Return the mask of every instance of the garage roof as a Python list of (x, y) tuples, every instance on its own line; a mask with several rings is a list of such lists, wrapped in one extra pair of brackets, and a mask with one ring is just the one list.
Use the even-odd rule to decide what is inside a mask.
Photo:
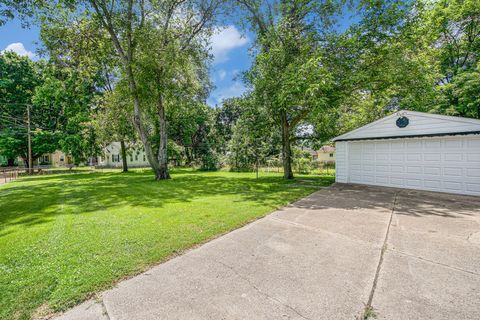
[(374, 139), (397, 138), (413, 137), (436, 136), (467, 134), (480, 134), (480, 120), (468, 118), (449, 116), (404, 110), (401, 110), (383, 118), (334, 138), (333, 141), (364, 140)]

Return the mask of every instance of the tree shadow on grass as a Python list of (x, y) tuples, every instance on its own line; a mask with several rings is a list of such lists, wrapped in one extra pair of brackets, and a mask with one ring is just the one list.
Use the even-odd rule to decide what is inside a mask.
[[(150, 172), (110, 173), (83, 173), (67, 174), (37, 177), (28, 177), (0, 189), (0, 232), (8, 226), (19, 225), (30, 226), (50, 221), (57, 215), (66, 214), (62, 209), (67, 206), (74, 209), (69, 210), (67, 214), (86, 214), (92, 212), (101, 211), (105, 212), (109, 209), (121, 206), (159, 208), (171, 203), (181, 203), (190, 202), (200, 198), (222, 196), (235, 196), (232, 205), (236, 202), (247, 201), (253, 202), (259, 205), (270, 205), (285, 204), (285, 200), (293, 193), (299, 193), (303, 186), (294, 185), (292, 181), (285, 181), (281, 177), (271, 176), (255, 178), (246, 174), (239, 174), (239, 176), (229, 176), (213, 173), (203, 173), (185, 170), (175, 171), (173, 180), (155, 181)], [(320, 185), (329, 185), (332, 181), (332, 177), (313, 180)]]

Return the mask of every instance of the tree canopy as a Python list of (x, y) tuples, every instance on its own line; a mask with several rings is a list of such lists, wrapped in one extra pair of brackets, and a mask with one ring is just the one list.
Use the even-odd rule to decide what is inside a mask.
[[(98, 0), (72, 1), (60, 0), (52, 2), (38, 2), (34, 9), (29, 1), (3, 1), (0, 24), (16, 16), (33, 18), (41, 27), (42, 53), (46, 59), (35, 62), (11, 53), (3, 53), (0, 57), (1, 125), (0, 152), (13, 160), (17, 156), (26, 157), (25, 118), (26, 106), (31, 106), (35, 157), (58, 148), (73, 156), (78, 162), (100, 153), (101, 148), (114, 140), (123, 141), (123, 153), (139, 140), (157, 179), (169, 179), (168, 160), (178, 165), (196, 165), (204, 169), (213, 169), (226, 164), (235, 170), (251, 170), (260, 160), (282, 159), (285, 179), (293, 178), (292, 164), (295, 157), (304, 157), (301, 149), (306, 146), (315, 148), (327, 143), (335, 136), (400, 109), (407, 109), (480, 118), (480, 0), (429, 1), (371, 0), (354, 1), (336, 0), (273, 0), (202, 0), (182, 1), (172, 0), (124, 1)], [(205, 102), (213, 86), (210, 76), (212, 58), (209, 49), (209, 38), (223, 26), (234, 21), (253, 34), (251, 67), (243, 73), (242, 79), (249, 90), (242, 96), (226, 100), (213, 109)], [(234, 15), (229, 12), (233, 5), (236, 9)]]

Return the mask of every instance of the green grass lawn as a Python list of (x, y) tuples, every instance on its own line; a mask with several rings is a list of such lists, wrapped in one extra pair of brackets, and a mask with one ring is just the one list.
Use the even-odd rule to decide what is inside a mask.
[(157, 182), (153, 180), (152, 172), (140, 171), (124, 174), (116, 172), (67, 174), (23, 178), (0, 187), (0, 319), (29, 319), (42, 312), (51, 312), (65, 309), (89, 297), (95, 292), (111, 287), (116, 281), (135, 274), (181, 251), (264, 215), (275, 209), (315, 191), (311, 186), (328, 185), (334, 181), (334, 177), (317, 177), (303, 176), (296, 181), (285, 181), (277, 174), (261, 173), (258, 181), (252, 173), (205, 172), (179, 170), (172, 173), (173, 180)]

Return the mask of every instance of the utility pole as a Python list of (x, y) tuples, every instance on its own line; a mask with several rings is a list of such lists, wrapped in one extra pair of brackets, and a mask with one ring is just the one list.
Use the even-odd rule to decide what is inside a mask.
[(32, 174), (33, 164), (32, 156), (31, 141), (31, 127), (30, 122), (31, 124), (30, 117), (30, 105), (27, 105), (27, 127), (28, 147), (28, 160), (29, 174)]

